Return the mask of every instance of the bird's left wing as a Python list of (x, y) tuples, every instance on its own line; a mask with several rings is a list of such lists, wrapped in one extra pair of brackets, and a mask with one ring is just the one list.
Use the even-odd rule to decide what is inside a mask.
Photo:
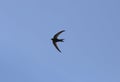
[(56, 42), (53, 41), (53, 43), (56, 49), (60, 52), (62, 51), (58, 48), (58, 47)]

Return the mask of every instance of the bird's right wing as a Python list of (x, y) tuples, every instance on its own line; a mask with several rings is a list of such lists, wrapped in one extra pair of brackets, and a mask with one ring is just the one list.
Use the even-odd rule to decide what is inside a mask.
[(66, 30), (63, 30), (59, 32), (54, 35), (54, 38), (57, 38), (61, 33), (65, 31)]
[(53, 41), (53, 43), (56, 49), (60, 52), (62, 51), (58, 48), (58, 47), (56, 42)]

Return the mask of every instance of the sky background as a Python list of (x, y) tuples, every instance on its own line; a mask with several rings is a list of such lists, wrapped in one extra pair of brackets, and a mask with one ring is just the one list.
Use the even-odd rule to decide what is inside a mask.
[[(120, 0), (0, 0), (0, 82), (120, 82)], [(60, 49), (61, 49), (62, 53), (59, 53), (52, 44), (51, 39), (55, 33), (62, 30), (67, 30), (58, 37), (60, 38), (64, 38), (66, 42), (58, 44)]]

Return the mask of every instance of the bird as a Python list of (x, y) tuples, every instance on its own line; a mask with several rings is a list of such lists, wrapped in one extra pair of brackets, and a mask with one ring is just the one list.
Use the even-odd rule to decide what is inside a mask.
[(65, 30), (62, 30), (58, 32), (53, 36), (54, 37), (50, 40), (52, 40), (53, 44), (57, 50), (61, 53), (61, 51), (58, 47), (57, 42), (64, 42), (64, 39), (58, 39), (58, 36), (63, 32), (65, 32)]

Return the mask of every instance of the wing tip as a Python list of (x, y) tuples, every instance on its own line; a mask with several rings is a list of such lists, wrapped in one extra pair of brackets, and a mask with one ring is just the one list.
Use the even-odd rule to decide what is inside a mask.
[(67, 30), (62, 30), (64, 32)]

